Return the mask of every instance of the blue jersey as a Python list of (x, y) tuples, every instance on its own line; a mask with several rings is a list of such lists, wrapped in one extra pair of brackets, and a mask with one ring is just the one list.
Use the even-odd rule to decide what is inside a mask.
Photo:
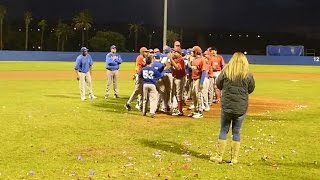
[(139, 74), (139, 78), (143, 79), (143, 83), (146, 84), (156, 84), (157, 82), (161, 77), (161, 73), (157, 70), (152, 67), (148, 66), (147, 66), (143, 68), (142, 69)]
[(158, 73), (162, 73), (162, 72), (164, 69), (164, 64), (159, 61), (155, 61), (152, 63), (152, 67), (157, 70), (160, 72)]
[(74, 69), (80, 72), (86, 73), (89, 72), (90, 68), (93, 64), (93, 61), (90, 55), (88, 53), (86, 56), (80, 55), (77, 57), (75, 64)]
[(188, 61), (190, 61), (186, 58), (184, 58), (185, 66), (185, 70), (187, 75), (191, 74), (192, 73), (192, 69), (188, 66)]
[(122, 62), (122, 60), (121, 56), (116, 53), (108, 53), (106, 56), (106, 69), (111, 70), (111, 71), (118, 70), (119, 68), (119, 64), (123, 63)]

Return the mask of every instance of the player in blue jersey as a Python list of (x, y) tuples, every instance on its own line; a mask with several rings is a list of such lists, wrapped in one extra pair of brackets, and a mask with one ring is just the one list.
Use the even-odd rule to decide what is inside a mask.
[(85, 92), (86, 86), (89, 92), (89, 98), (91, 99), (95, 99), (98, 97), (94, 96), (94, 94), (92, 89), (91, 72), (91, 68), (93, 64), (93, 61), (91, 57), (88, 53), (88, 49), (86, 47), (82, 47), (81, 50), (81, 55), (78, 56), (75, 63), (74, 68), (77, 75), (77, 80), (79, 80), (80, 96), (81, 100), (86, 100)]
[(118, 53), (117, 55), (117, 50), (115, 45), (113, 45), (110, 47), (110, 51), (112, 51), (106, 55), (106, 61), (107, 77), (107, 81), (105, 97), (106, 100), (109, 96), (109, 92), (111, 83), (112, 80), (113, 82), (114, 96), (115, 98), (119, 98), (118, 89), (118, 74), (119, 66), (122, 62), (122, 59), (120, 55)]
[(143, 107), (142, 109), (144, 117), (146, 114), (147, 106), (147, 102), (150, 101), (150, 116), (153, 118), (155, 114), (157, 107), (157, 97), (158, 91), (157, 93), (156, 85), (157, 81), (161, 78), (161, 73), (153, 67), (152, 66), (152, 57), (148, 56), (145, 60), (146, 60), (146, 67), (143, 67), (140, 73), (139, 74), (139, 78), (141, 78), (143, 82)]

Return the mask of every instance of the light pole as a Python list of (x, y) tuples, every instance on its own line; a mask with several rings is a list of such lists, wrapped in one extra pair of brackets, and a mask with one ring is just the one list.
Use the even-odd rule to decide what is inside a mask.
[(163, 24), (164, 22), (163, 27), (163, 47), (167, 46), (166, 45), (167, 35), (167, 0), (164, 0), (164, 15)]

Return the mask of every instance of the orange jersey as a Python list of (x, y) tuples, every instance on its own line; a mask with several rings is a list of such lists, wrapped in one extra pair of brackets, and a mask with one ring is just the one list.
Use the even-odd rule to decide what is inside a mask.
[(223, 66), (225, 65), (223, 57), (220, 55), (216, 55), (218, 56), (212, 56), (213, 60), (213, 71), (221, 71)]
[(205, 59), (201, 57), (202, 58), (198, 58), (193, 60), (191, 65), (197, 67), (196, 69), (192, 69), (192, 78), (193, 80), (198, 79), (201, 77), (202, 71), (206, 70), (207, 72), (207, 68), (205, 62), (206, 60)]
[(173, 59), (176, 64), (177, 64), (178, 68), (176, 69), (172, 68), (172, 73), (173, 77), (177, 78), (178, 79), (182, 78), (186, 75), (185, 66), (184, 60), (181, 56), (180, 58), (174, 59)]
[(146, 64), (144, 60), (144, 57), (141, 55), (139, 55), (136, 59), (136, 68), (135, 69), (137, 74), (140, 73), (141, 70)]

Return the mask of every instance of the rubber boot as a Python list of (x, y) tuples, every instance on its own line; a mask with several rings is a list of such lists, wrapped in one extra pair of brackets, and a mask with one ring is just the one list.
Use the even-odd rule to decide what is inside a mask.
[(238, 163), (238, 159), (240, 147), (240, 142), (234, 141), (232, 141), (231, 146), (231, 162), (232, 164), (236, 164)]
[(218, 142), (218, 149), (216, 155), (214, 157), (210, 157), (210, 160), (215, 162), (217, 163), (221, 163), (222, 161), (222, 160), (225, 150), (227, 142), (227, 140), (223, 140), (219, 139)]

